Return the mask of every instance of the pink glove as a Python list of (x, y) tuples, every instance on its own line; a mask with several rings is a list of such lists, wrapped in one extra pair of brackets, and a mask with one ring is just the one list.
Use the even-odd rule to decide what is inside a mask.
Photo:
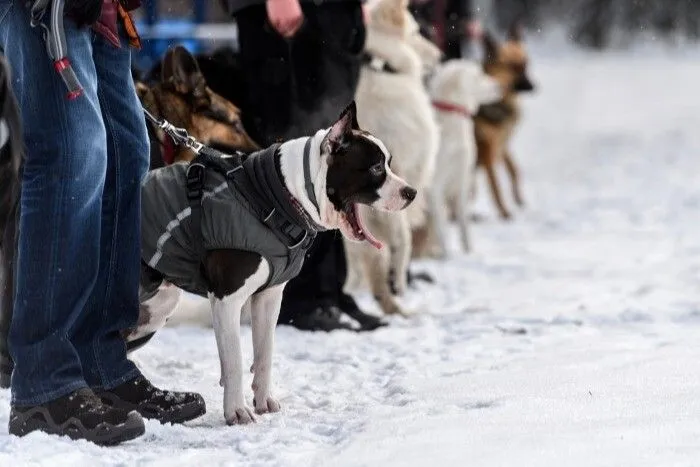
[(467, 37), (474, 39), (478, 39), (482, 37), (483, 33), (483, 29), (480, 21), (475, 19), (467, 22), (465, 26), (465, 30)]

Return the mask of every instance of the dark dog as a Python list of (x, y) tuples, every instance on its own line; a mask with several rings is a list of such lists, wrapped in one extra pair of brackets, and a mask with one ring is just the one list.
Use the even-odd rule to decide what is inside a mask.
[(18, 228), (18, 219), (21, 169), (23, 158), (23, 149), (20, 117), (16, 101), (12, 91), (9, 66), (4, 59), (0, 59), (0, 387), (9, 387), (12, 364), (7, 345), (7, 338), (12, 315), (14, 282), (12, 272), (16, 249), (16, 240)]
[(520, 184), (519, 172), (508, 145), (520, 118), (520, 106), (518, 100), (518, 93), (534, 91), (534, 86), (527, 73), (528, 57), (522, 40), (523, 36), (520, 26), (516, 23), (510, 28), (508, 40), (501, 45), (489, 34), (484, 35), (484, 68), (487, 74), (500, 83), (505, 92), (504, 98), (498, 103), (482, 106), (475, 119), (475, 129), (478, 152), (478, 166), (483, 167), (486, 172), (493, 199), (502, 218), (509, 219), (512, 215), (506, 208), (502, 198), (495, 170), (497, 164), (503, 161), (511, 180), (514, 199), (518, 206), (524, 205)]
[[(137, 92), (144, 107), (157, 117), (164, 118), (177, 127), (184, 128), (187, 132), (205, 145), (222, 148), (229, 152), (238, 151), (249, 153), (260, 148), (244, 129), (239, 108), (210, 88), (195, 58), (183, 47), (177, 46), (167, 52), (160, 66), (157, 80), (152, 73), (147, 82), (136, 81)], [(149, 132), (151, 136), (151, 169), (175, 162), (188, 161), (194, 157), (194, 153), (187, 148), (174, 146), (171, 140), (149, 122)]]

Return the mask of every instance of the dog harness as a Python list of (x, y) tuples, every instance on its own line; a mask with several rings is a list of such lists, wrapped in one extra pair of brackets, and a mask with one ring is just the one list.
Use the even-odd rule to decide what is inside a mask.
[[(207, 251), (219, 249), (236, 249), (260, 254), (270, 265), (270, 274), (263, 288), (284, 283), (297, 275), (318, 231), (325, 229), (313, 221), (300, 204), (287, 190), (280, 168), (279, 145), (275, 145), (250, 155), (237, 154), (233, 156), (213, 157), (202, 151), (190, 164), (178, 163), (151, 171), (144, 181), (142, 191), (142, 261), (164, 276), (166, 280), (187, 291), (205, 297), (209, 288), (201, 274), (203, 258)], [(307, 195), (314, 205), (318, 206), (310, 177), (309, 165), (311, 137), (304, 147), (304, 171)], [(149, 297), (141, 297), (142, 302)]]
[(385, 60), (378, 57), (373, 56), (368, 52), (363, 52), (361, 59), (361, 63), (371, 69), (375, 71), (388, 73), (393, 74), (397, 74), (398, 70)]

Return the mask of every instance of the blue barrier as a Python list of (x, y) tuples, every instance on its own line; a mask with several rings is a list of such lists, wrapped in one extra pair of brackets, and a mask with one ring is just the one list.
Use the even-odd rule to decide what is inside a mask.
[(136, 67), (144, 70), (150, 68), (154, 62), (160, 59), (170, 45), (181, 44), (193, 53), (199, 53), (203, 48), (203, 40), (197, 32), (198, 28), (206, 21), (207, 5), (207, 0), (193, 0), (193, 18), (176, 18), (160, 19), (158, 12), (158, 0), (144, 0), (143, 5), (145, 14), (144, 18), (136, 21), (137, 27), (141, 34), (143, 45), (142, 50), (135, 54), (133, 61)]

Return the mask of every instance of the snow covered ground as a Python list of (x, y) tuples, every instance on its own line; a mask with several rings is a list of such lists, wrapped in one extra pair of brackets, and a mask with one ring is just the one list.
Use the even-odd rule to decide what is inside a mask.
[[(422, 284), (404, 300), (417, 312), (413, 319), (394, 319), (390, 327), (370, 334), (313, 334), (278, 328), (274, 373), (284, 412), (264, 417), (254, 426), (225, 427), (216, 346), (211, 329), (190, 326), (166, 329), (134, 357), (147, 375), (162, 386), (202, 391), (208, 403), (208, 415), (183, 427), (147, 423), (147, 436), (117, 448), (105, 449), (39, 434), (20, 439), (0, 433), (0, 465), (92, 465), (429, 466), (687, 466), (700, 464), (700, 141), (700, 50), (664, 51), (662, 47), (598, 55), (534, 45), (532, 74), (539, 84), (539, 92), (525, 101), (526, 117), (514, 146), (516, 158), (522, 165), (528, 205), (510, 225), (496, 221), (489, 200), (481, 196), (477, 208), (488, 216), (474, 231), (475, 254), (455, 256), (446, 263), (422, 262), (419, 266), (436, 274), (437, 285)], [(0, 425), (7, 425), (9, 393), (0, 391)], [(251, 359), (250, 329), (244, 329), (246, 359)], [(363, 306), (377, 310), (367, 297), (362, 297)]]

